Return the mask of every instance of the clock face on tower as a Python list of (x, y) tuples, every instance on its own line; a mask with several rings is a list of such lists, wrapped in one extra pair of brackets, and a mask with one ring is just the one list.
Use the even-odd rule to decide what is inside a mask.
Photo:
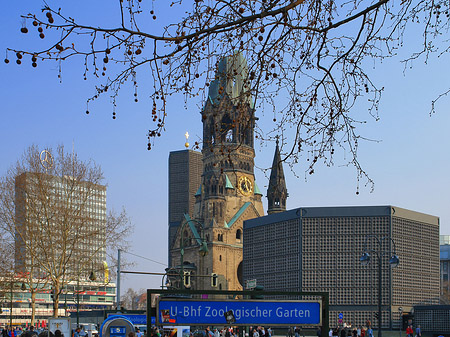
[(250, 195), (252, 192), (252, 184), (249, 178), (245, 177), (246, 176), (241, 176), (238, 180), (238, 189), (240, 192), (242, 194), (246, 196)]

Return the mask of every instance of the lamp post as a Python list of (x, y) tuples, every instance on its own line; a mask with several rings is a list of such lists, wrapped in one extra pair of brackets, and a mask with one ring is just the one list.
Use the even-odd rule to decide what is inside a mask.
[(10, 328), (12, 332), (12, 322), (13, 318), (12, 317), (13, 301), (13, 283), (14, 285), (13, 281), (11, 281), (10, 286)]
[(402, 325), (402, 319), (403, 309), (404, 308), (400, 307), (398, 309), (400, 317), (399, 318), (400, 321), (399, 324), (400, 322), (399, 327), (399, 337), (401, 337)]
[[(184, 279), (185, 275), (184, 274), (184, 229), (186, 225), (192, 222), (197, 224), (201, 227), (203, 236), (204, 236), (204, 228), (203, 224), (199, 221), (194, 219), (186, 219), (181, 226), (180, 249), (180, 264), (181, 262), (180, 271), (180, 276), (181, 284), (180, 288), (183, 289), (185, 288)], [(199, 254), (204, 257), (208, 254), (208, 249), (206, 239), (203, 237), (195, 237), (195, 233), (193, 233), (194, 235), (194, 239), (199, 240), (200, 240), (200, 243)]]
[(77, 281), (77, 292), (76, 301), (77, 299), (76, 318), (77, 324), (76, 326), (78, 329), (79, 325), (79, 291), (80, 293), (79, 288), (79, 276), (78, 274)]
[[(394, 268), (398, 266), (399, 262), (398, 256), (396, 255), (395, 242), (391, 237), (385, 236), (380, 238), (375, 235), (366, 235), (365, 242), (362, 256), (360, 257), (360, 261), (363, 266), (369, 265), (371, 257), (369, 253), (373, 253), (377, 256), (378, 260), (378, 337), (382, 337), (382, 272), (382, 263), (384, 255), (389, 255), (390, 257), (389, 262), (390, 266)], [(387, 251), (382, 251), (382, 245), (385, 240), (393, 242), (393, 254), (390, 249)], [(367, 249), (367, 243), (370, 238), (374, 238), (378, 245), (378, 249)]]
[[(77, 329), (79, 326), (79, 300), (80, 302), (79, 293), (80, 295), (79, 283), (80, 279), (78, 274), (77, 281), (77, 298), (76, 296), (77, 304), (77, 310), (76, 315), (77, 325)], [(96, 280), (96, 276), (93, 270), (90, 272), (89, 279), (90, 281), (94, 281)]]

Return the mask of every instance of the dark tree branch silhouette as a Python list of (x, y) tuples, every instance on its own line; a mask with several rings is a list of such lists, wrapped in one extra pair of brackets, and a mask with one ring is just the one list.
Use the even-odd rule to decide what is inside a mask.
[[(224, 56), (240, 53), (247, 59), (248, 70), (242, 95), (252, 94), (255, 109), (273, 112), (273, 129), (259, 129), (258, 137), (262, 140), (270, 140), (281, 133), (284, 147), (285, 159), (293, 165), (299, 162), (303, 154), (307, 154), (307, 172), (313, 174), (315, 165), (319, 160), (328, 165), (333, 165), (337, 149), (351, 154), (347, 162), (358, 170), (358, 179), (364, 176), (369, 185), (374, 184), (358, 162), (358, 145), (362, 138), (357, 127), (368, 118), (378, 119), (378, 106), (382, 91), (371, 79), (366, 69), (369, 62), (395, 56), (403, 44), (403, 35), (413, 23), (422, 29), (423, 42), (417, 51), (403, 59), (406, 64), (422, 56), (427, 61), (430, 54), (440, 50), (439, 45), (433, 42), (441, 39), (448, 26), (449, 4), (442, 0), (364, 1), (350, 0), (345, 2), (292, 0), (217, 0), (173, 1), (169, 7), (185, 9), (184, 16), (175, 16), (160, 30), (150, 26), (149, 21), (157, 20), (157, 10), (168, 6), (167, 0), (149, 2), (138, 0), (120, 0), (113, 4), (121, 14), (116, 26), (110, 28), (86, 24), (47, 4), (40, 13), (23, 15), (26, 22), (21, 29), (26, 34), (30, 25), (37, 30), (41, 39), (45, 38), (44, 32), (57, 31), (59, 36), (45, 39), (42, 50), (27, 50), (7, 49), (16, 55), (18, 65), (25, 56), (30, 57), (33, 67), (43, 60), (66, 61), (76, 56), (84, 57), (84, 76), (93, 75), (99, 82), (94, 95), (87, 99), (88, 103), (105, 94), (112, 98), (113, 118), (116, 117), (116, 99), (125, 82), (130, 81), (134, 87), (134, 100), (138, 100), (138, 70), (150, 74), (152, 88), (149, 95), (152, 106), (151, 119), (148, 134), (148, 150), (165, 129), (168, 97), (182, 93), (187, 100), (199, 95), (206, 101), (204, 86), (208, 86), (214, 79), (217, 62)], [(358, 103), (358, 112), (351, 111)]]

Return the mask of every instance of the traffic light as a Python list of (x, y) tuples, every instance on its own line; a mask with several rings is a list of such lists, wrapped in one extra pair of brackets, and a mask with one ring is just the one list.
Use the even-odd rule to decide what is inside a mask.
[(55, 290), (51, 289), (51, 299), (54, 300), (54, 291)]
[(211, 286), (213, 287), (217, 287), (218, 285), (218, 275), (216, 273), (212, 273), (211, 276)]
[(190, 288), (191, 284), (190, 273), (189, 271), (185, 271), (184, 274), (183, 283), (184, 281), (184, 287), (189, 288)]
[(375, 312), (375, 318), (378, 319), (379, 317), (379, 313), (377, 312)]

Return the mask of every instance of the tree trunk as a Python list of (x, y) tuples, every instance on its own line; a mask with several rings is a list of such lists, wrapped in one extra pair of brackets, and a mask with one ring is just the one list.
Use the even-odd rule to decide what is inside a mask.
[(53, 317), (59, 317), (59, 303), (60, 289), (59, 284), (55, 284), (53, 287)]
[(33, 327), (35, 323), (36, 307), (36, 291), (34, 288), (30, 288), (31, 294), (31, 311), (32, 309), (31, 316), (31, 324)]

